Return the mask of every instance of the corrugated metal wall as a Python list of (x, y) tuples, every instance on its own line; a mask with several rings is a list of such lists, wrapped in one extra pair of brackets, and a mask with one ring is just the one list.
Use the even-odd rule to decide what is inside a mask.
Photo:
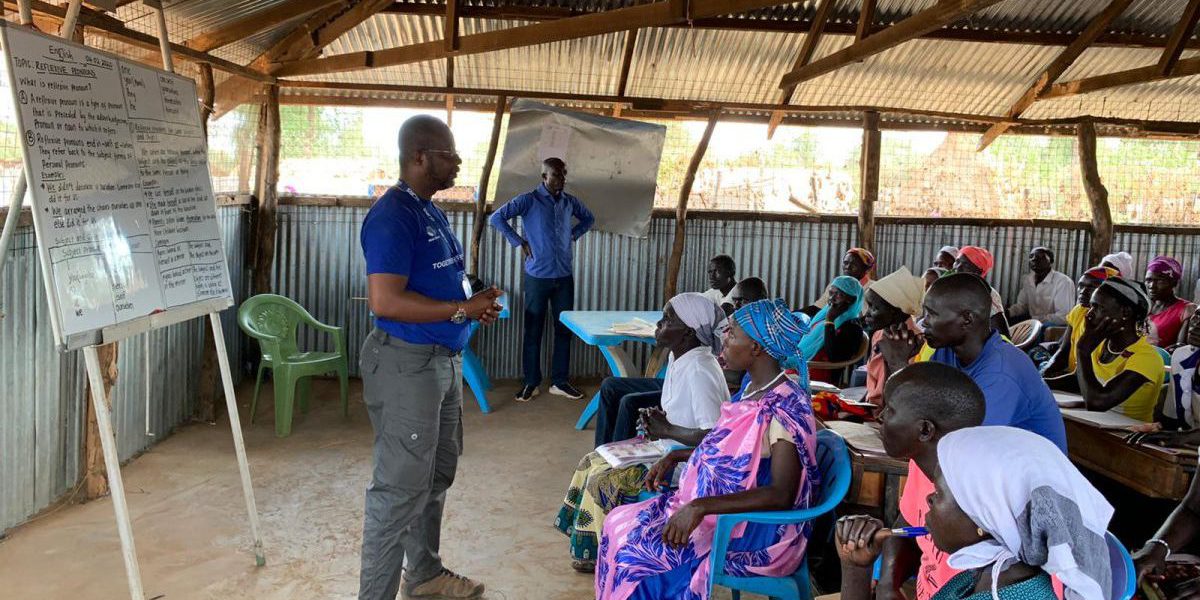
[[(0, 324), (0, 430), (0, 531), (17, 524), (73, 489), (79, 479), (82, 427), (86, 404), (83, 359), (77, 352), (62, 354), (55, 351), (32, 227), (19, 230), (0, 276), (0, 291), (5, 317)], [(113, 391), (113, 420), (121, 460), (128, 460), (190, 418), (194, 405), (207, 321), (196, 320), (149, 333), (151, 345), (150, 436), (146, 430), (145, 337), (139, 336), (121, 342), (118, 362), (119, 376)], [(241, 207), (223, 207), (218, 210), (236, 298), (243, 298), (243, 261), (246, 217)], [(234, 308), (222, 314), (231, 364), (241, 365), (243, 338), (236, 326)], [(234, 377), (240, 379), (240, 369), (236, 369)]]

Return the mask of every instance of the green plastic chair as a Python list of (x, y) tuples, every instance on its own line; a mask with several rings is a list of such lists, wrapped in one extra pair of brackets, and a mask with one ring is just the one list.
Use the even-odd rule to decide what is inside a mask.
[[(238, 322), (242, 331), (259, 341), (262, 357), (258, 370), (250, 412), (250, 422), (254, 421), (259, 392), (264, 370), (268, 368), (273, 369), (275, 401), (275, 428), (277, 437), (287, 437), (291, 432), (295, 389), (300, 384), (300, 410), (307, 413), (310, 390), (310, 377), (334, 372), (338, 374), (344, 416), (348, 415), (348, 365), (342, 328), (320, 323), (301, 306), (289, 298), (272, 294), (261, 294), (246, 300), (238, 310)], [(332, 335), (335, 352), (301, 352), (297, 345), (297, 328), (301, 323)]]

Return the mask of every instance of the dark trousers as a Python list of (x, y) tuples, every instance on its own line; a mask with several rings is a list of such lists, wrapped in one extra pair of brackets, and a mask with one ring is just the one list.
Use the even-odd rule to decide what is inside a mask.
[(573, 276), (557, 278), (538, 278), (526, 274), (523, 281), (524, 310), (523, 357), (524, 385), (537, 386), (542, 383), (541, 362), (541, 345), (548, 307), (554, 330), (552, 366), (552, 383), (556, 385), (569, 383), (570, 346), (572, 333), (558, 318), (563, 311), (573, 309), (574, 293)]
[(602, 383), (600, 389), (600, 406), (597, 413), (595, 439), (595, 446), (636, 437), (638, 409), (660, 406), (664, 380), (653, 378), (628, 378), (608, 377)]

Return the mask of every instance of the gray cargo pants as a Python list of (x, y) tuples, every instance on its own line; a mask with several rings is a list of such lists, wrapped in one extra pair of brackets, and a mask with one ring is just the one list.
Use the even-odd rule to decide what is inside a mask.
[(366, 490), (359, 600), (395, 600), (403, 566), (409, 581), (421, 582), (439, 574), (442, 567), (439, 551), (441, 523), (447, 488), (452, 484), (462, 446), (462, 364), (460, 355), (442, 346), (409, 344), (375, 328), (363, 344), (360, 361), (365, 401), (374, 431), (373, 476)]

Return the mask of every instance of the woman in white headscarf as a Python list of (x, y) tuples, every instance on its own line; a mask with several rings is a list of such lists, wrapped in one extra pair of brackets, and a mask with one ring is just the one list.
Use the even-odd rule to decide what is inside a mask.
[[(655, 332), (656, 344), (668, 350), (670, 355), (661, 398), (661, 409), (649, 409), (642, 417), (647, 438), (673, 440), (689, 446), (696, 446), (719, 419), (722, 404), (730, 399), (729, 389), (717, 358), (726, 321), (725, 313), (714, 301), (700, 293), (685, 293), (673, 297), (666, 305)], [(648, 466), (642, 464), (616, 469), (594, 450), (581, 460), (572, 478), (564, 502), (555, 520), (555, 527), (569, 537), (572, 567), (581, 572), (590, 572), (594, 569), (599, 539), (605, 517), (611, 510), (624, 503), (635, 502), (644, 484)]]
[(1123, 279), (1133, 279), (1139, 274), (1134, 271), (1133, 257), (1127, 252), (1117, 252), (1103, 257), (1100, 266), (1115, 268)]
[[(905, 330), (915, 335), (921, 333), (914, 320), (921, 312), (925, 288), (922, 279), (913, 275), (905, 265), (896, 271), (878, 280), (866, 293), (862, 321), (871, 335), (866, 369), (867, 375), (865, 400), (881, 407), (883, 403), (883, 388), (890, 374), (908, 365), (912, 357), (887, 357), (880, 351), (880, 342), (887, 331), (895, 335)], [(895, 364), (889, 364), (888, 358)]]
[[(974, 427), (951, 432), (938, 442), (939, 473), (934, 494), (930, 495), (926, 524), (935, 545), (950, 554), (949, 565), (962, 571), (936, 592), (932, 600), (1055, 600), (1051, 575), (1062, 584), (1064, 600), (1114, 600), (1111, 565), (1105, 534), (1114, 509), (1053, 444), (1036, 434), (1010, 427)], [(869, 597), (870, 567), (889, 531), (878, 520), (863, 516), (841, 518), (837, 525), (838, 549), (843, 565), (842, 600), (864, 600)]]

